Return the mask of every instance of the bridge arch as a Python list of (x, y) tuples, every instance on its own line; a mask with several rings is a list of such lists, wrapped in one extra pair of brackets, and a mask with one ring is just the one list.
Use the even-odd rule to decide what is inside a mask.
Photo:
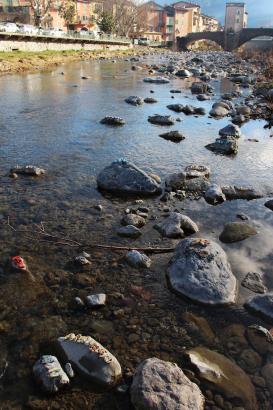
[(208, 40), (213, 42), (217, 44), (224, 49), (225, 47), (225, 42), (224, 33), (222, 32), (199, 32), (195, 33), (191, 33), (189, 34), (185, 37), (178, 37), (177, 40), (177, 45), (179, 50), (187, 50), (190, 45), (198, 41), (203, 40)]
[(261, 28), (253, 29), (249, 28), (251, 29), (245, 29), (241, 31), (239, 37), (236, 49), (240, 47), (249, 41), (256, 38), (261, 37), (267, 36), (268, 37), (272, 37), (273, 39), (273, 28)]

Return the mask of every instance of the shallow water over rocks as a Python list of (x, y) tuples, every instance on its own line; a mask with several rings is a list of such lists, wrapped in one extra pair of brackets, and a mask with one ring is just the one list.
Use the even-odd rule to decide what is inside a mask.
[[(130, 384), (132, 374), (141, 361), (153, 356), (176, 363), (184, 369), (182, 354), (186, 348), (201, 346), (220, 352), (240, 365), (244, 362), (244, 370), (253, 377), (262, 377), (262, 369), (266, 364), (265, 356), (261, 356), (262, 364), (254, 364), (243, 351), (252, 349), (245, 335), (247, 325), (262, 324), (269, 329), (273, 322), (266, 323), (243, 307), (244, 302), (255, 294), (245, 287), (238, 286), (238, 303), (232, 307), (208, 308), (183, 299), (171, 292), (165, 277), (171, 254), (149, 255), (153, 262), (149, 269), (137, 269), (128, 265), (124, 257), (126, 253), (91, 249), (88, 244), (95, 243), (120, 245), (174, 247), (179, 241), (163, 237), (154, 229), (154, 225), (163, 221), (168, 212), (177, 211), (191, 218), (199, 227), (198, 235), (217, 242), (226, 222), (238, 221), (237, 214), (247, 215), (258, 234), (239, 243), (221, 244), (227, 255), (232, 271), (240, 284), (248, 272), (259, 272), (269, 291), (273, 290), (272, 262), (273, 212), (264, 206), (273, 191), (273, 139), (269, 138), (271, 131), (263, 128), (265, 121), (249, 121), (243, 125), (238, 154), (234, 157), (223, 157), (206, 150), (205, 146), (217, 139), (219, 130), (229, 124), (230, 118), (216, 119), (175, 114), (182, 120), (169, 127), (186, 135), (186, 139), (177, 144), (158, 137), (166, 129), (149, 123), (146, 119), (154, 114), (169, 115), (168, 105), (172, 103), (204, 107), (208, 113), (221, 94), (231, 92), (235, 86), (225, 78), (212, 80), (216, 95), (209, 101), (197, 101), (190, 88), (195, 78), (171, 79), (169, 84), (153, 84), (143, 82), (148, 70), (131, 71), (131, 62), (119, 61), (115, 64), (105, 61), (73, 63), (49, 72), (19, 75), (0, 78), (3, 104), (0, 116), (1, 241), (0, 374), (0, 400), (5, 408), (22, 408), (27, 402), (29, 408), (130, 409), (128, 395), (110, 392), (103, 393), (75, 378), (69, 387), (53, 398), (45, 397), (33, 381), (31, 369), (42, 353), (56, 355), (53, 342), (69, 333), (91, 335), (115, 356), (121, 365), (126, 383)], [(242, 200), (228, 201), (216, 206), (209, 205), (203, 198), (172, 199), (165, 204), (157, 198), (148, 198), (140, 205), (133, 199), (117, 198), (99, 193), (96, 187), (96, 177), (103, 168), (120, 158), (131, 161), (148, 174), (155, 173), (164, 180), (167, 175), (180, 172), (193, 162), (211, 167), (210, 181), (219, 185), (251, 186), (263, 192), (266, 197), (250, 201)], [(119, 237), (117, 233), (125, 209), (147, 207), (149, 212), (140, 237), (135, 240)], [(83, 244), (80, 250), (90, 253), (90, 263), (84, 266), (75, 265), (73, 261), (80, 249), (62, 245), (54, 245), (32, 239), (40, 227), (59, 236), (67, 236)], [(108, 303), (101, 309), (92, 311), (75, 304), (75, 297), (85, 298), (94, 293), (106, 293)], [(17, 165), (34, 164), (46, 170), (45, 174), (37, 178), (21, 175), (14, 180), (9, 177), (9, 170)], [(135, 107), (124, 102), (130, 95), (149, 97), (151, 88), (158, 102)], [(14, 254), (25, 258), (30, 272), (12, 272), (7, 262)], [(254, 383), (260, 409), (267, 409), (270, 398), (268, 389)], [(110, 115), (124, 118), (126, 125), (117, 128), (100, 124), (101, 118)], [(200, 383), (209, 409), (218, 401), (216, 392)], [(203, 322), (186, 319), (188, 312), (205, 320), (216, 338), (204, 337)], [(148, 57), (140, 63), (166, 63), (164, 58)], [(7, 227), (8, 216), (11, 223), (19, 232)], [(181, 89), (181, 93), (169, 93), (173, 89)], [(258, 138), (258, 144), (247, 141)], [(30, 233), (20, 232), (27, 229)]]

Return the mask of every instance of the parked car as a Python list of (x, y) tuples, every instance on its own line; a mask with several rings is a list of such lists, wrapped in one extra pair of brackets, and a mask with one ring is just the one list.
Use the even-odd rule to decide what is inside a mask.
[(42, 32), (43, 35), (48, 36), (52, 36), (61, 37), (65, 35), (65, 33), (62, 29), (54, 28), (50, 28), (48, 29), (44, 29)]
[(39, 34), (39, 28), (36, 27), (32, 25), (26, 24), (24, 24), (20, 26), (20, 31), (25, 34), (30, 34), (35, 35)]
[(141, 45), (148, 45), (150, 44), (150, 40), (147, 38), (141, 37), (143, 38), (139, 38), (138, 40), (138, 44)]
[(3, 31), (9, 33), (16, 33), (20, 31), (18, 25), (16, 23), (8, 22), (3, 22), (5, 23), (1, 23), (1, 31)]

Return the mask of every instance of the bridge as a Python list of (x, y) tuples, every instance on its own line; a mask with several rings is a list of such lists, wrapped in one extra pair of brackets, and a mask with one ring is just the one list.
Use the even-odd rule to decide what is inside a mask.
[(189, 33), (186, 37), (177, 37), (177, 46), (178, 50), (182, 51), (186, 51), (190, 45), (197, 41), (204, 40), (208, 40), (212, 41), (216, 43), (220, 46), (226, 51), (232, 51), (238, 48), (247, 42), (257, 37), (264, 36), (268, 36), (273, 37), (273, 28), (246, 28), (236, 33), (231, 33), (223, 31), (209, 32), (203, 32)]

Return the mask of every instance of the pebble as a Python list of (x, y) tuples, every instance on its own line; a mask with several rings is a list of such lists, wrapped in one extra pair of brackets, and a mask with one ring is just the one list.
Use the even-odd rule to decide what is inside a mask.
[(86, 298), (86, 302), (88, 306), (92, 307), (96, 307), (105, 306), (106, 302), (106, 294), (102, 293), (98, 294), (88, 295)]

